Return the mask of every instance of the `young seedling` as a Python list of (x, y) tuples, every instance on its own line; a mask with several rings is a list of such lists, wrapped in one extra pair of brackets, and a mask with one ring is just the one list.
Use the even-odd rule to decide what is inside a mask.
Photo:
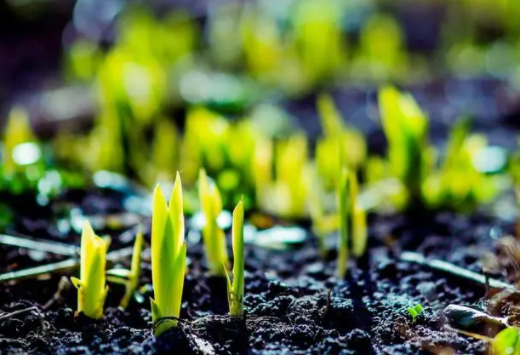
[(206, 223), (203, 229), (203, 236), (207, 261), (210, 274), (223, 277), (226, 275), (226, 269), (229, 264), (225, 235), (218, 225), (217, 219), (222, 210), (222, 206), (221, 197), (217, 187), (207, 176), (205, 170), (201, 169), (199, 175), (199, 199), (206, 219)]
[(280, 139), (275, 142), (267, 141), (258, 142), (256, 147), (253, 166), (253, 173), (255, 177), (257, 203), (261, 209), (285, 218), (301, 218), (307, 216), (308, 212), (306, 206), (308, 184), (306, 170), (309, 165), (308, 154), (308, 138), (302, 133), (297, 133), (285, 139)]
[(408, 193), (407, 199), (409, 206), (420, 205), (422, 201), (422, 188), (428, 148), (427, 139), (428, 119), (410, 94), (403, 94), (393, 87), (387, 86), (381, 89), (379, 93), (379, 103), (383, 127), (388, 143), (388, 157), (395, 176), (407, 187)]
[(332, 98), (328, 95), (323, 94), (318, 97), (317, 106), (323, 132), (323, 136), (316, 142), (315, 155), (315, 161), (316, 167), (325, 187), (329, 190), (333, 190), (337, 188), (338, 180), (341, 175), (341, 170), (343, 166), (347, 166), (355, 168), (364, 163), (366, 155), (366, 143), (363, 135), (345, 122), (342, 117)]
[(78, 312), (82, 313), (88, 317), (95, 319), (100, 319), (103, 315), (103, 308), (108, 289), (105, 282), (106, 253), (111, 240), (96, 236), (89, 223), (85, 222), (82, 233), (81, 240), (80, 263), (80, 279), (72, 277), (71, 281), (78, 290)]
[(407, 308), (408, 313), (411, 315), (413, 321), (415, 321), (418, 316), (422, 313), (424, 309), (420, 304), (416, 304), (415, 306)]
[(336, 276), (342, 280), (345, 276), (347, 267), (348, 255), (348, 214), (349, 210), (348, 201), (349, 179), (349, 175), (346, 169), (343, 169), (340, 179), (340, 183), (338, 189), (338, 201), (340, 221), (340, 226), (338, 244), (338, 250)]
[[(17, 172), (24, 172), (23, 166), (32, 164), (39, 160), (41, 154), (39, 148), (36, 144), (36, 139), (30, 125), (27, 113), (22, 108), (16, 107), (11, 110), (2, 141), (3, 150), (2, 154), (4, 174), (13, 174)], [(37, 158), (32, 160), (32, 157)]]
[(493, 355), (520, 355), (520, 328), (516, 327), (511, 327), (503, 330), (499, 333), (495, 337), (492, 342), (491, 353)]
[(154, 323), (154, 336), (158, 336), (172, 328), (176, 327), (180, 312), (186, 267), (186, 244), (184, 240), (184, 222), (181, 179), (178, 172), (168, 206), (159, 185), (155, 188), (153, 205), (151, 247), (152, 279), (154, 290), (155, 299), (151, 299), (152, 319)]
[(241, 200), (237, 205), (233, 212), (232, 237), (233, 254), (234, 258), (233, 271), (233, 282), (226, 270), (228, 294), (229, 312), (231, 316), (242, 316), (244, 311), (243, 309), (244, 289), (244, 234), (243, 230), (244, 212), (243, 203)]
[(308, 192), (307, 205), (312, 224), (312, 231), (316, 236), (317, 240), (317, 244), (321, 257), (325, 259), (328, 253), (327, 241), (327, 236), (338, 230), (338, 221), (337, 214), (326, 214), (322, 196), (325, 194), (321, 185), (315, 169), (311, 169), (307, 169), (309, 185)]
[[(488, 151), (487, 141), (484, 136), (470, 133), (471, 120), (464, 118), (456, 122), (451, 131), (446, 150), (446, 156), (441, 166), (438, 170), (430, 172), (427, 177), (423, 189), (424, 198), (431, 208), (451, 208), (458, 211), (472, 209), (482, 203), (488, 202), (494, 198), (500, 189), (495, 180), (496, 176), (478, 170), (475, 163), (484, 151)], [(494, 161), (492, 157), (486, 157), (484, 161)]]
[(353, 255), (358, 258), (364, 255), (366, 250), (367, 238), (367, 220), (366, 213), (365, 209), (358, 204), (357, 199), (357, 182), (356, 185), (356, 195), (352, 195), (351, 198), (356, 200), (353, 207), (352, 222), (352, 247)]
[(125, 293), (120, 303), (120, 307), (124, 309), (128, 307), (128, 305), (138, 286), (141, 269), (141, 254), (143, 247), (144, 238), (141, 230), (139, 229), (135, 239), (130, 270), (126, 269), (112, 269), (106, 272), (108, 281), (121, 284), (125, 286)]
[(351, 171), (343, 169), (338, 190), (339, 222), (340, 229), (339, 236), (337, 270), (337, 276), (342, 279), (346, 273), (348, 255), (350, 249), (354, 256), (359, 258), (365, 253), (367, 240), (366, 213), (358, 202), (358, 183), (355, 171)]

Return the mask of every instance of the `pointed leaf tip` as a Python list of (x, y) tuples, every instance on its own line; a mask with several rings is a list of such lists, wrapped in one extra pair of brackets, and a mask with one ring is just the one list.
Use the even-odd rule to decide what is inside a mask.
[(182, 185), (180, 173), (178, 170), (176, 173), (175, 184), (176, 185), (178, 181), (180, 185), (181, 183)]
[(166, 201), (161, 187), (159, 183), (155, 186), (153, 194), (153, 204), (156, 208), (160, 201), (164, 201), (165, 207), (166, 205)]
[(85, 220), (83, 224), (82, 232), (82, 236), (89, 237), (95, 236), (95, 233), (89, 221), (87, 220)]
[(243, 199), (241, 199), (237, 204), (234, 210), (235, 211), (237, 211), (237, 213), (241, 213), (243, 210)]

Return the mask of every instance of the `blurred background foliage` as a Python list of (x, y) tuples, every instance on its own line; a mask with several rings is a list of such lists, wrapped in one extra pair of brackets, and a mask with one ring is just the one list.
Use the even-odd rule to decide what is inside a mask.
[[(33, 189), (48, 191), (89, 184), (91, 174), (102, 169), (119, 173), (149, 187), (161, 181), (172, 181), (175, 170), (180, 170), (185, 185), (194, 189), (201, 167), (213, 178), (220, 191), (223, 205), (231, 207), (242, 197), (248, 209), (257, 209), (286, 218), (311, 218), (317, 232), (336, 228), (336, 192), (343, 167), (358, 173), (361, 184), (359, 205), (366, 210), (422, 207), (470, 210), (490, 201), (509, 184), (509, 176), (503, 176), (508, 160), (506, 153), (487, 143), (487, 137), (470, 132), (469, 120), (461, 119), (446, 139), (444, 150), (429, 140), (429, 116), (410, 96), (388, 86), (379, 93), (379, 106), (367, 107), (367, 115), (378, 122), (380, 114), (389, 152), (371, 152), (362, 124), (357, 126), (344, 117), (330, 92), (343, 87), (373, 89), (389, 83), (408, 87), (446, 78), (493, 78), (505, 83), (514, 94), (520, 87), (520, 2), (516, 0), (398, 0), (162, 1), (84, 0), (10, 1), (3, 4), (0, 43), (0, 94), (6, 124), (2, 144), (2, 188), (16, 194)], [(311, 125), (287, 110), (287, 102), (309, 102), (315, 113)], [(198, 209), (195, 192), (186, 194), (188, 210)], [(309, 126), (316, 127), (318, 134), (309, 134)], [(482, 164), (482, 158), (495, 164)]]

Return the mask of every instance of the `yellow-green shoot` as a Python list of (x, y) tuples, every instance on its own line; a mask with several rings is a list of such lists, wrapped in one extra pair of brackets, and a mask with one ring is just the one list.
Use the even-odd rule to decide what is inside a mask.
[(318, 97), (317, 106), (323, 132), (323, 136), (318, 139), (316, 143), (315, 154), (315, 162), (317, 170), (322, 180), (322, 183), (327, 190), (334, 191), (337, 187), (342, 167), (345, 166), (356, 168), (362, 164), (365, 160), (366, 154), (366, 143), (363, 135), (345, 122), (342, 117), (331, 96), (322, 94)]
[(511, 327), (503, 330), (497, 334), (493, 340), (490, 353), (493, 355), (520, 355), (520, 328), (516, 327)]
[(367, 241), (366, 212), (358, 202), (358, 184), (356, 174), (354, 171), (344, 168), (340, 178), (340, 184), (338, 190), (338, 203), (339, 225), (340, 226), (338, 244), (338, 253), (336, 274), (338, 278), (344, 278), (347, 267), (348, 257), (350, 252), (356, 257), (360, 257), (365, 253)]
[(243, 229), (244, 213), (243, 203), (241, 200), (237, 205), (233, 212), (232, 235), (232, 242), (234, 262), (233, 267), (233, 281), (227, 273), (228, 300), (229, 306), (229, 312), (231, 316), (243, 316), (244, 283), (244, 233)]
[(308, 152), (308, 139), (303, 133), (296, 133), (283, 140), (261, 144), (257, 145), (255, 154), (253, 170), (256, 179), (257, 189), (257, 203), (261, 209), (278, 216), (291, 219), (306, 217), (308, 213), (306, 207), (308, 183), (306, 179), (307, 175), (306, 171), (309, 165)]
[(80, 264), (80, 279), (72, 277), (71, 281), (78, 290), (78, 312), (83, 314), (88, 317), (95, 319), (99, 319), (103, 317), (103, 308), (108, 289), (106, 282), (105, 270), (106, 266), (106, 254), (110, 241), (96, 235), (88, 222), (84, 223), (81, 239)]
[(155, 299), (151, 299), (152, 319), (154, 323), (154, 336), (158, 336), (172, 328), (177, 326), (181, 305), (186, 267), (186, 244), (184, 240), (184, 222), (181, 179), (178, 172), (168, 206), (160, 187), (156, 187), (154, 192), (152, 222), (151, 250), (152, 278)]
[(428, 149), (427, 138), (428, 122), (427, 118), (411, 95), (400, 93), (395, 87), (387, 86), (381, 89), (379, 93), (379, 104), (383, 128), (388, 142), (388, 156), (393, 174), (401, 181), (408, 191), (407, 202), (411, 205), (420, 205), (422, 201), (422, 186), (424, 178), (424, 173)]
[(106, 272), (108, 281), (124, 285), (125, 289), (125, 293), (120, 303), (120, 307), (124, 309), (128, 307), (128, 305), (138, 286), (141, 269), (141, 253), (143, 248), (144, 238), (141, 230), (139, 230), (135, 239), (131, 264), (130, 270), (126, 269), (112, 269)]
[(349, 175), (347, 170), (343, 169), (340, 179), (340, 183), (338, 189), (338, 207), (340, 219), (340, 226), (338, 242), (338, 250), (336, 274), (338, 278), (344, 278), (346, 272), (348, 259), (348, 220), (347, 215), (349, 210), (348, 201)]
[(222, 210), (222, 206), (221, 197), (218, 189), (214, 183), (208, 178), (204, 169), (201, 169), (199, 175), (199, 184), (198, 184), (200, 204), (204, 213), (206, 222), (202, 232), (205, 248), (206, 257), (210, 274), (224, 277), (226, 274), (226, 269), (229, 264), (225, 235), (218, 225), (217, 219)]
[(423, 188), (424, 198), (430, 208), (450, 208), (458, 210), (470, 210), (482, 203), (488, 202), (494, 198), (498, 192), (496, 176), (490, 176), (478, 170), (474, 164), (475, 158), (487, 148), (487, 140), (484, 136), (476, 134), (470, 134), (470, 120), (466, 118), (458, 121), (452, 128), (448, 142), (444, 161), (440, 168), (430, 172), (426, 178)]

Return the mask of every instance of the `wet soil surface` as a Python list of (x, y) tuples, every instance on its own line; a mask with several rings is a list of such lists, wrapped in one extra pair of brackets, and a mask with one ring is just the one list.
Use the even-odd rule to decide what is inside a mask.
[[(444, 349), (455, 349), (457, 354), (485, 354), (486, 343), (448, 329), (442, 311), (450, 304), (466, 305), (479, 304), (486, 292), (484, 288), (452, 275), (439, 273), (425, 266), (399, 261), (398, 256), (404, 250), (418, 251), (428, 257), (444, 260), (477, 272), (481, 271), (480, 258), (494, 248), (498, 236), (512, 232), (514, 226), (510, 223), (495, 221), (480, 215), (472, 217), (444, 213), (425, 216), (370, 216), (369, 252), (363, 260), (351, 260), (347, 279), (339, 281), (334, 278), (334, 252), (329, 253), (328, 262), (319, 258), (314, 239), (310, 238), (299, 248), (282, 251), (274, 251), (248, 245), (246, 252), (246, 314), (244, 318), (230, 318), (227, 314), (226, 286), (224, 280), (208, 277), (204, 263), (202, 245), (189, 237), (189, 270), (186, 277), (180, 327), (156, 340), (151, 333), (151, 317), (147, 291), (140, 303), (135, 299), (125, 311), (116, 307), (124, 291), (119, 286), (111, 284), (104, 318), (97, 322), (75, 315), (76, 293), (64, 277), (59, 288), (61, 275), (0, 285), (0, 353), (71, 354), (161, 353), (190, 354), (435, 354)], [(44, 260), (35, 261), (31, 254), (13, 247), (0, 246), (0, 272), (57, 260), (46, 253)], [(58, 240), (49, 220), (33, 217), (22, 218), (15, 223), (27, 233), (34, 233), (26, 226), (38, 226), (38, 237), (51, 240)], [(425, 309), (414, 321), (406, 309), (420, 303)], [(141, 285), (150, 284), (150, 264), (144, 261)], [(132, 242), (118, 239), (118, 232), (111, 232), (114, 242), (111, 251)], [(77, 243), (78, 233), (70, 232), (65, 241)], [(112, 209), (117, 212), (117, 202)]]
[[(227, 316), (226, 281), (208, 277), (198, 231), (188, 231), (188, 271), (185, 282), (180, 327), (158, 339), (153, 339), (148, 297), (152, 295), (149, 286), (139, 301), (134, 300), (126, 310), (116, 308), (125, 290), (111, 283), (104, 318), (98, 322), (75, 316), (76, 292), (66, 280), (75, 273), (16, 282), (0, 284), (0, 353), (74, 354), (161, 353), (184, 354), (407, 354), (436, 354), (452, 348), (458, 354), (486, 354), (486, 343), (458, 333), (448, 328), (443, 312), (449, 304), (487, 306), (486, 290), (459, 277), (436, 271), (428, 267), (398, 260), (402, 251), (415, 251), (429, 258), (444, 260), (475, 272), (482, 272), (481, 258), (496, 250), (499, 237), (514, 232), (514, 223), (490, 218), (481, 213), (466, 216), (449, 213), (430, 213), (423, 215), (369, 216), (369, 246), (367, 256), (361, 260), (351, 260), (346, 280), (334, 279), (334, 251), (323, 261), (319, 256), (315, 239), (311, 237), (297, 248), (275, 251), (247, 245), (245, 317), (237, 320)], [(112, 191), (90, 188), (65, 192), (46, 207), (39, 206), (32, 195), (16, 196), (0, 195), (0, 200), (13, 210), (15, 220), (8, 232), (79, 246), (79, 231), (63, 225), (73, 208), (89, 216), (123, 215), (128, 191)], [(450, 112), (442, 116), (443, 102), (447, 102), (447, 83), (415, 88), (418, 101), (430, 102), (432, 139), (438, 145), (446, 136), (461, 102), (479, 97), (491, 86), (500, 93), (502, 82), (473, 81), (473, 94), (464, 97), (465, 86), (450, 80), (459, 90), (457, 104), (443, 106)], [(352, 89), (348, 92), (340, 90), (333, 93), (346, 118), (367, 136), (371, 151), (384, 151), (384, 138), (371, 112), (374, 107), (375, 93)], [(475, 117), (475, 128), (502, 137), (499, 143), (511, 149), (507, 142), (516, 140), (516, 127), (509, 127), (507, 121), (517, 110), (500, 105), (496, 96)], [(39, 251), (29, 251), (0, 244), (0, 274), (68, 258)], [(314, 96), (290, 103), (286, 107), (295, 115), (312, 138), (319, 135)], [(132, 234), (125, 228), (111, 227), (94, 229), (100, 234), (108, 233), (112, 238), (111, 251), (132, 245)], [(145, 250), (141, 286), (151, 285), (149, 250)], [(420, 303), (425, 310), (414, 321), (406, 309)], [(358, 110), (350, 114), (345, 111), (350, 97)], [(507, 281), (507, 276), (495, 272), (494, 277)], [(499, 111), (499, 107), (509, 112), (509, 116)], [(146, 227), (150, 220), (141, 218)], [(518, 269), (514, 262), (508, 268)]]
[[(479, 213), (467, 216), (450, 213), (431, 213), (423, 215), (369, 216), (369, 253), (361, 260), (351, 260), (346, 280), (336, 280), (333, 276), (335, 268), (333, 251), (325, 261), (319, 257), (315, 239), (311, 237), (299, 247), (281, 251), (267, 250), (258, 246), (246, 245), (246, 317), (238, 319), (227, 317), (226, 281), (207, 276), (202, 246), (196, 231), (188, 231), (188, 271), (185, 282), (180, 327), (158, 339), (153, 338), (148, 296), (152, 296), (149, 286), (139, 301), (134, 299), (125, 311), (117, 308), (124, 291), (119, 285), (111, 284), (103, 320), (94, 321), (75, 315), (76, 291), (66, 280), (74, 273), (15, 282), (0, 284), (0, 353), (71, 354), (167, 353), (178, 354), (332, 354), (437, 354), (452, 348), (458, 354), (486, 354), (486, 342), (466, 336), (449, 329), (443, 311), (449, 304), (474, 305), (486, 310), (489, 301), (485, 288), (453, 275), (438, 272), (428, 267), (398, 260), (402, 251), (415, 251), (429, 258), (444, 260), (475, 272), (482, 272), (481, 258), (496, 250), (499, 237), (514, 233), (514, 223), (491, 218)], [(118, 215), (125, 212), (125, 193), (91, 188), (66, 192), (46, 207), (39, 206), (32, 195), (0, 197), (14, 212), (15, 220), (8, 232), (79, 246), (79, 232), (60, 223), (74, 208), (90, 216)], [(343, 111), (346, 98), (353, 97), (371, 107), (358, 109), (359, 115), (345, 113), (345, 117), (368, 137), (371, 151), (385, 148), (379, 138), (383, 134), (369, 115), (375, 95), (338, 92), (333, 93)], [(0, 273), (62, 260), (68, 258), (38, 251), (29, 251), (0, 244)], [(476, 128), (502, 137), (501, 144), (516, 140), (514, 130), (507, 128), (507, 118), (496, 104), (476, 116)], [(320, 132), (312, 124), (317, 123), (314, 97), (288, 104), (289, 110), (298, 117), (312, 138)], [(455, 115), (435, 113), (446, 100), (444, 85), (436, 101), (431, 99), (433, 142), (442, 140)], [(103, 229), (94, 227), (99, 234), (108, 233), (112, 238), (111, 250), (132, 246), (132, 238), (126, 229), (112, 227)], [(145, 250), (141, 286), (151, 285), (149, 250)], [(414, 321), (406, 309), (420, 303), (424, 310)], [(432, 86), (415, 89), (431, 96)], [(494, 277), (507, 281), (507, 276), (495, 272)], [(491, 84), (474, 85), (482, 91)], [(503, 315), (500, 307), (493, 315)], [(142, 217), (146, 227), (150, 222)]]

